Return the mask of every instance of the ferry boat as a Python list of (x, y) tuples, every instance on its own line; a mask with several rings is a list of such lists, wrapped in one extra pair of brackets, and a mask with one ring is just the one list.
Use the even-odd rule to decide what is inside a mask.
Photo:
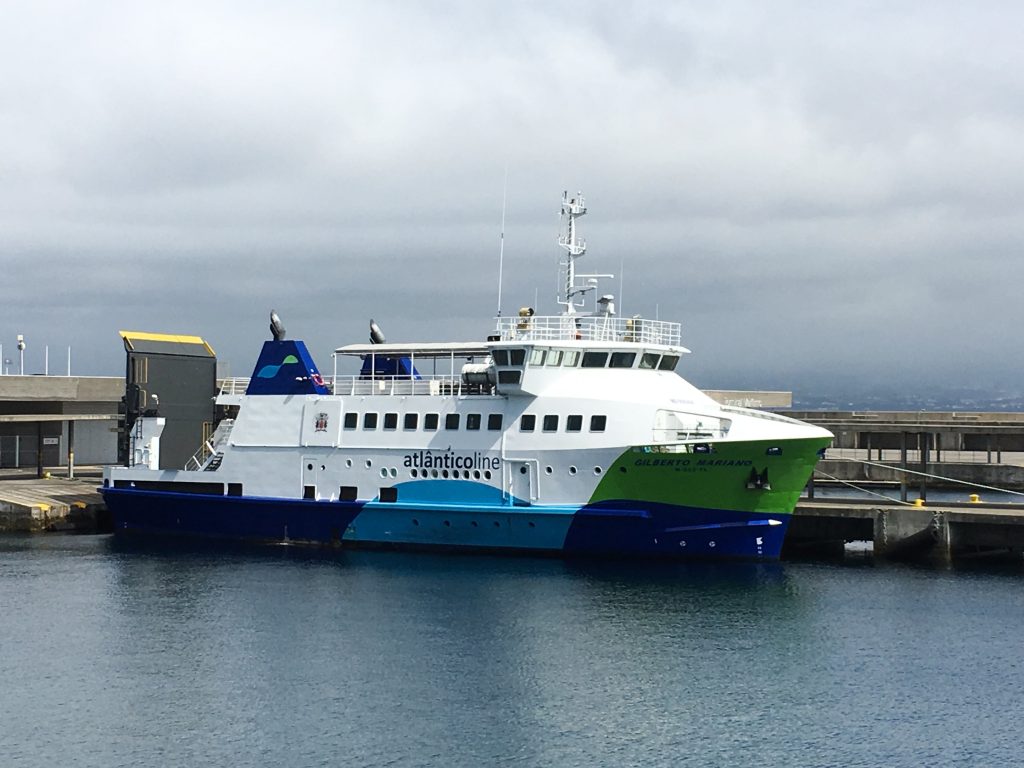
[[(224, 381), (217, 401), (231, 412), (183, 470), (159, 469), (159, 439), (164, 420), (156, 414), (142, 416), (133, 427), (130, 466), (106, 468), (101, 489), (117, 530), (227, 537), (277, 542), (411, 548), (454, 548), (576, 555), (777, 559), (794, 506), (832, 437), (828, 431), (781, 415), (719, 404), (674, 372), (685, 353), (679, 323), (616, 315), (613, 295), (596, 296), (596, 275), (576, 274), (576, 263), (587, 248), (578, 235), (578, 218), (587, 212), (582, 195), (562, 197), (560, 314), (542, 317), (529, 307), (502, 318), (482, 341), (442, 343), (388, 343), (372, 320), (370, 342), (335, 349), (333, 374), (324, 376), (301, 341), (287, 339), (276, 315), (250, 379)], [(357, 357), (358, 374), (338, 375), (338, 360)]]

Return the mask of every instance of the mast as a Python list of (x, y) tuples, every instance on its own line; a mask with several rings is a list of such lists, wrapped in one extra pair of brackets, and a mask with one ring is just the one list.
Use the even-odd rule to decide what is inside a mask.
[(567, 191), (564, 190), (561, 207), (561, 216), (567, 219), (567, 225), (566, 234), (558, 236), (558, 244), (566, 250), (566, 260), (561, 265), (565, 270), (564, 275), (565, 279), (564, 292), (557, 302), (565, 308), (565, 314), (575, 314), (574, 297), (578, 294), (583, 293), (583, 289), (575, 285), (575, 261), (586, 253), (586, 245), (585, 241), (577, 239), (576, 219), (587, 212), (582, 194), (578, 192), (575, 198), (569, 200)]
[[(558, 237), (558, 245), (566, 250), (566, 260), (559, 265), (564, 269), (564, 292), (557, 298), (557, 303), (564, 307), (564, 315), (574, 315), (584, 304), (582, 297), (588, 292), (596, 289), (599, 279), (615, 277), (610, 274), (576, 274), (575, 262), (586, 253), (586, 242), (578, 237), (576, 219), (586, 214), (587, 210), (582, 193), (578, 192), (574, 198), (570, 199), (567, 192), (563, 192), (561, 216), (566, 219), (566, 232)], [(585, 281), (577, 285), (577, 279)], [(577, 304), (577, 297), (581, 298)], [(614, 297), (608, 296), (609, 300)]]

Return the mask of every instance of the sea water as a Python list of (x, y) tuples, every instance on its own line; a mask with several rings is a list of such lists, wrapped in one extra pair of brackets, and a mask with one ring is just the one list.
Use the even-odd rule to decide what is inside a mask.
[(838, 766), (1007, 765), (1024, 763), (1024, 573), (1020, 568), (939, 570), (876, 564), (865, 558), (850, 564), (662, 564), (381, 552), (327, 552), (289, 547), (245, 548), (129, 541), (107, 536), (0, 537), (0, 764), (7, 766)]

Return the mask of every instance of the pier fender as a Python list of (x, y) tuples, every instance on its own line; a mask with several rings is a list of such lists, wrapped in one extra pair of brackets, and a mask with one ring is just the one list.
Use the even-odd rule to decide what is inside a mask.
[(946, 559), (949, 551), (949, 528), (945, 513), (918, 507), (903, 507), (898, 509), (876, 509), (874, 523), (874, 551), (876, 556), (894, 559), (916, 559), (920, 557)]

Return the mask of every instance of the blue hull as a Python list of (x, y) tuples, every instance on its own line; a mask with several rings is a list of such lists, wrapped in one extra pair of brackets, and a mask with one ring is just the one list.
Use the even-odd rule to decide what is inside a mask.
[(255, 540), (380, 547), (466, 549), (575, 555), (632, 556), (715, 559), (724, 558), (778, 559), (790, 516), (622, 502), (604, 502), (583, 507), (559, 506), (505, 506), (493, 504), (466, 504), (354, 502), (239, 497), (104, 487), (100, 489), (112, 514), (116, 532), (131, 531)]

